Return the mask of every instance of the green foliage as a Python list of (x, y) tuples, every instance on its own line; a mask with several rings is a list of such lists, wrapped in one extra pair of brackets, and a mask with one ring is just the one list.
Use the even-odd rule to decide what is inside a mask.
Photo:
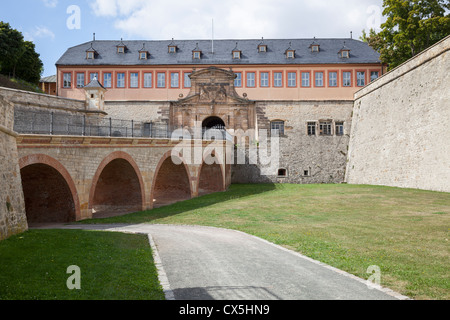
[(377, 33), (372, 29), (368, 35), (363, 30), (362, 40), (366, 42), (373, 48), (380, 53), (382, 62), (387, 64), (390, 69), (394, 68), (421, 52), (450, 34), (450, 15), (445, 11), (450, 9), (450, 4), (448, 0), (384, 0), (383, 5), (384, 9), (383, 14), (386, 18), (386, 22), (381, 25), (381, 31)]
[(7, 23), (0, 21), (0, 73), (6, 75), (11, 75), (15, 78), (19, 78), (28, 82), (35, 83), (39, 82), (43, 69), (43, 64), (35, 50), (35, 45), (31, 42), (25, 41), (22, 34), (18, 31), (14, 29)]

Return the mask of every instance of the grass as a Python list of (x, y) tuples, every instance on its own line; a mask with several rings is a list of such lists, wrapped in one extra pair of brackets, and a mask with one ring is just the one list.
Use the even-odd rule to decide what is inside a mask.
[(381, 284), (414, 299), (450, 299), (450, 257), (449, 253), (450, 225), (450, 194), (437, 192), (376, 186), (346, 185), (275, 185), (232, 185), (229, 191), (205, 196), (156, 209), (108, 219), (87, 220), (81, 223), (148, 223), (203, 225), (235, 229), (255, 235), (366, 279), (371, 275), (366, 272), (369, 266), (376, 265), (381, 268)]
[[(153, 263), (152, 253), (147, 236), (116, 233), (75, 230), (31, 230), (0, 242), (0, 300), (164, 300), (164, 295), (158, 280), (156, 268)], [(67, 268), (73, 265), (80, 267), (80, 290), (69, 290), (66, 283), (73, 273), (67, 273)]]

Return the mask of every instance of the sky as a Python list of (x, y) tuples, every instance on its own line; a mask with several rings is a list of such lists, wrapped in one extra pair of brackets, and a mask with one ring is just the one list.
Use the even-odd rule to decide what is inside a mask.
[(382, 14), (382, 0), (188, 0), (63, 0), (20, 0), (8, 1), (2, 0), (0, 4), (0, 20), (8, 23), (23, 34), (25, 39), (34, 43), (44, 65), (43, 77), (56, 74), (55, 64), (68, 48), (92, 40), (94, 32), (97, 40), (169, 40), (173, 38), (178, 40), (197, 39), (259, 39), (320, 38), (350, 38), (350, 31), (354, 39), (359, 39), (363, 30), (378, 29), (384, 21)]

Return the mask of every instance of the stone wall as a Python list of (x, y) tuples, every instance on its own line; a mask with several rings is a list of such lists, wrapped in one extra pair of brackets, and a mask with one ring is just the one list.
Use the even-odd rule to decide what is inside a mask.
[[(256, 102), (258, 129), (270, 130), (272, 121), (285, 121), (284, 133), (280, 138), (280, 150), (279, 164), (270, 175), (262, 174), (260, 165), (236, 164), (237, 160), (232, 168), (232, 183), (299, 183), (303, 184), (322, 183), (340, 183), (344, 182), (346, 160), (351, 124), (352, 102), (348, 101), (288, 101), (282, 102), (268, 101), (266, 102)], [(320, 135), (319, 121), (329, 121), (331, 125), (331, 135)], [(337, 135), (335, 130), (336, 122), (342, 122), (344, 126), (343, 135)], [(316, 135), (308, 135), (308, 122), (315, 122)], [(280, 176), (278, 169), (286, 170), (286, 176)]]
[(356, 93), (346, 178), (346, 182), (354, 184), (372, 184), (450, 192), (450, 131), (448, 125), (450, 117), (450, 92), (449, 88), (450, 78), (450, 36), (441, 41), (364, 88)]
[(25, 213), (25, 209), (23, 193), (21, 185), (21, 180), (18, 162), (18, 153), (16, 143), (16, 135), (13, 131), (14, 112), (13, 108), (13, 104), (6, 100), (0, 92), (0, 241), (12, 235), (26, 231), (28, 227)]

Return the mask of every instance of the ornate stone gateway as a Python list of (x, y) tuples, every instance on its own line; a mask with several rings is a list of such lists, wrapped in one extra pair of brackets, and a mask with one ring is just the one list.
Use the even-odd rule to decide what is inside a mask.
[(188, 96), (172, 103), (171, 126), (178, 128), (193, 128), (196, 122), (201, 122), (204, 127), (224, 126), (231, 133), (240, 129), (245, 131), (249, 129), (255, 129), (256, 121), (255, 103), (245, 98), (238, 95), (234, 86), (235, 75), (232, 70), (227, 71), (216, 67), (211, 67), (204, 69), (195, 71), (190, 75), (191, 81), (191, 89)]

